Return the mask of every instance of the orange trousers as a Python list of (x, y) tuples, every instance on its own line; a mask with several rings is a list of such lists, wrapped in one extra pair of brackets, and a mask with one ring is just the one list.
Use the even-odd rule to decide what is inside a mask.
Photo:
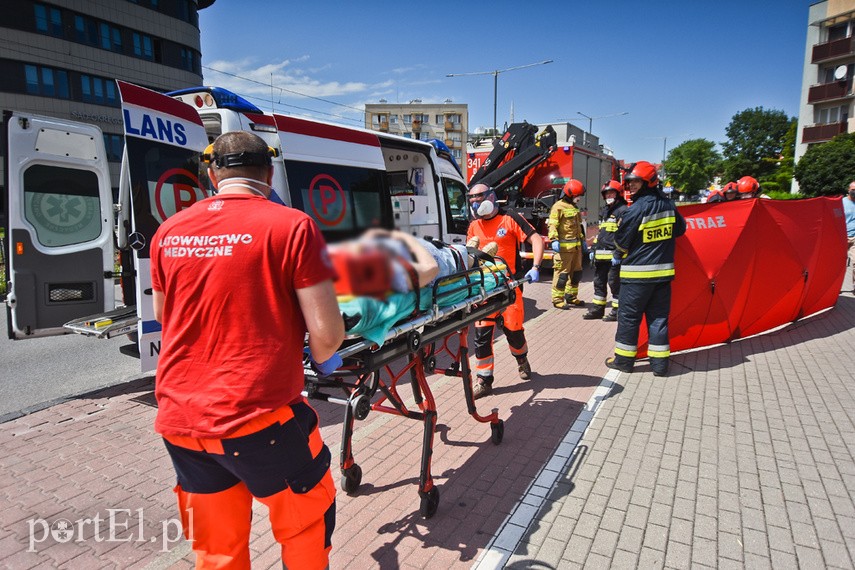
[(164, 435), (165, 444), (175, 467), (178, 483), (175, 488), (185, 538), (192, 543), (197, 569), (251, 569), (249, 544), (253, 498), (266, 505), (275, 539), (281, 544), (283, 561), (290, 570), (322, 569), (328, 566), (332, 532), (335, 526), (335, 488), (330, 470), (331, 454), (319, 435), (317, 413), (305, 402), (299, 402), (250, 421), (229, 437), (221, 439), (204, 439)]

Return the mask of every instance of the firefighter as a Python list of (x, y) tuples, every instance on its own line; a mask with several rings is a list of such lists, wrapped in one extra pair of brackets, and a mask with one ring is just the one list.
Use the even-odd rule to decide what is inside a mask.
[(715, 196), (711, 195), (707, 202), (710, 203), (719, 203), (727, 201), (732, 201), (736, 199), (738, 195), (737, 184), (736, 182), (729, 182), (720, 190), (716, 191)]
[[(594, 271), (594, 278), (593, 283), (594, 289), (593, 306), (583, 315), (583, 319), (601, 319), (611, 322), (616, 321), (618, 312), (620, 284), (619, 273), (619, 266), (611, 264), (614, 251), (614, 235), (617, 230), (619, 221), (628, 208), (622, 197), (622, 183), (616, 180), (610, 180), (600, 191), (606, 203), (599, 213), (599, 232), (595, 240), (590, 256)], [(612, 296), (611, 310), (608, 315), (604, 316), (607, 303), (607, 287), (611, 290)]]
[(760, 190), (760, 186), (757, 180), (750, 176), (742, 176), (736, 184), (736, 188), (738, 189), (739, 199), (748, 199), (758, 197)]
[[(480, 183), (472, 186), (467, 194), (473, 219), (468, 228), (467, 241), (477, 236), (481, 244), (495, 242), (498, 246), (498, 256), (505, 260), (512, 275), (519, 280), (523, 270), (520, 254), (520, 247), (523, 242), (528, 242), (532, 245), (533, 267), (523, 276), (533, 282), (539, 281), (539, 270), (543, 255), (543, 240), (533, 227), (518, 213), (511, 209), (500, 208), (497, 204), (497, 195), (491, 187)], [(500, 314), (495, 314), (475, 323), (474, 347), (476, 359), (476, 383), (473, 389), (474, 398), (478, 399), (491, 393), (494, 376), (493, 337), (495, 324)], [(501, 322), (511, 353), (516, 359), (520, 378), (526, 380), (531, 377), (531, 368), (527, 357), (528, 349), (523, 325), (524, 311), (521, 287), (513, 302), (501, 314)]]
[(668, 331), (668, 321), (671, 297), (671, 283), (675, 274), (674, 262), (675, 239), (685, 233), (686, 225), (684, 219), (672, 202), (661, 190), (655, 167), (648, 162), (640, 161), (633, 168), (624, 181), (632, 196), (633, 204), (624, 214), (615, 233), (615, 250), (612, 263), (620, 266), (621, 298), (616, 335), (615, 355), (606, 359), (606, 364), (609, 368), (632, 373), (636, 357), (639, 333), (642, 317), (646, 317), (649, 336), (648, 355), (653, 373), (657, 376), (668, 376), (670, 349)]
[(585, 238), (580, 211), (575, 203), (585, 192), (584, 186), (579, 180), (571, 179), (564, 184), (561, 196), (552, 206), (548, 221), (548, 236), (551, 248), (554, 253), (553, 262), (552, 300), (554, 307), (561, 309), (585, 306), (585, 302), (578, 298), (578, 289), (582, 274), (582, 254)]

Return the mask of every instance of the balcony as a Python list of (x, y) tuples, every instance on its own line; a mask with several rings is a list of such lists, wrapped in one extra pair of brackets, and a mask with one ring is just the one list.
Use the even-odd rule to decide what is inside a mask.
[(459, 148), (463, 145), (462, 144), (460, 140), (449, 139), (445, 139), (444, 141), (446, 145), (450, 148)]
[(388, 132), (389, 128), (389, 124), (388, 121), (380, 121), (378, 125), (377, 126), (378, 130), (382, 132)]
[(421, 130), (422, 122), (421, 120), (413, 119), (411, 125), (413, 133), (414, 132), (420, 132)]
[(848, 81), (836, 81), (828, 83), (811, 86), (809, 89), (808, 100), (808, 104), (814, 104), (820, 102), (826, 102), (838, 99), (844, 99), (852, 96), (851, 86)]
[(808, 126), (803, 129), (802, 140), (802, 144), (821, 142), (825, 142), (832, 139), (834, 136), (847, 132), (847, 122), (842, 122)]
[(444, 130), (449, 131), (456, 130), (460, 130), (460, 123), (456, 123), (451, 121), (445, 121), (444, 124)]
[(813, 46), (812, 53), (811, 63), (815, 64), (843, 57), (851, 56), (855, 55), (855, 44), (853, 44), (853, 37), (848, 37)]

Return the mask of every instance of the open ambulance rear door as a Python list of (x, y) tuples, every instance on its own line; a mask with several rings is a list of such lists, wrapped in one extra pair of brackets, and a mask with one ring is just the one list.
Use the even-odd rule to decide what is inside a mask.
[(8, 295), (6, 301), (8, 316), (8, 336), (12, 339), (66, 334), (63, 324), (74, 319), (115, 309), (114, 267), (113, 204), (109, 172), (102, 133), (97, 126), (28, 114), (6, 111), (3, 118), (6, 163), (5, 173), (8, 213), (6, 226)]

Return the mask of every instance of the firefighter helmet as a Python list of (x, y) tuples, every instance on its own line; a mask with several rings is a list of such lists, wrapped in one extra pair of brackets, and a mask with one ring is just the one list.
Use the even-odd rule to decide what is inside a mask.
[(728, 182), (723, 188), (721, 193), (736, 192), (738, 191), (737, 183), (735, 182)]
[(759, 185), (758, 181), (754, 178), (750, 176), (742, 176), (736, 185), (737, 189), (740, 194), (753, 194), (759, 189)]
[(616, 180), (611, 180), (605, 184), (604, 184), (601, 190), (601, 194), (605, 197), (605, 193), (608, 191), (612, 191), (617, 192), (618, 196), (622, 195), (623, 187), (622, 183)]
[(574, 198), (579, 197), (585, 194), (585, 189), (583, 184), (579, 180), (573, 179), (569, 179), (565, 184), (563, 188), (563, 192), (564, 196), (571, 200)]
[(633, 167), (629, 173), (625, 177), (625, 181), (636, 179), (640, 179), (644, 181), (648, 187), (655, 187), (658, 182), (658, 175), (655, 167), (650, 163), (646, 161), (638, 161)]

